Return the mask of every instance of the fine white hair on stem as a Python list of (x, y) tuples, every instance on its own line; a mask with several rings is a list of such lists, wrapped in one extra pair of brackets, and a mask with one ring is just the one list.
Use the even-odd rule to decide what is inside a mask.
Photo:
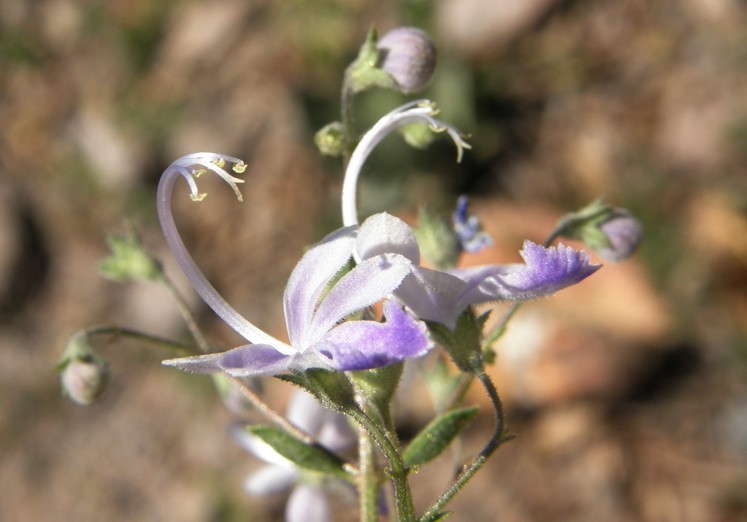
[(404, 126), (416, 122), (427, 123), (433, 132), (447, 132), (457, 148), (457, 162), (461, 161), (463, 150), (471, 147), (462, 137), (462, 134), (454, 127), (435, 118), (439, 111), (434, 103), (426, 99), (421, 99), (406, 104), (392, 111), (383, 117), (364, 135), (351, 155), (344, 177), (342, 193), (342, 210), (344, 226), (358, 225), (358, 221), (356, 196), (358, 179), (363, 165), (370, 154), (374, 149), (385, 137)]
[(198, 192), (195, 178), (204, 172), (210, 171), (218, 175), (231, 186), (240, 202), (242, 198), (237, 186), (242, 180), (231, 175), (222, 167), (227, 163), (232, 163), (234, 172), (241, 172), (246, 166), (243, 161), (237, 158), (211, 153), (194, 153), (182, 157), (173, 162), (162, 174), (157, 191), (157, 206), (158, 216), (165, 239), (177, 262), (195, 290), (215, 313), (244, 338), (253, 344), (269, 344), (281, 351), (290, 354), (296, 352), (291, 347), (264, 332), (246, 319), (227, 303), (201, 272), (187, 250), (180, 236), (175, 223), (171, 206), (171, 197), (176, 180), (181, 176), (185, 179), (189, 186), (191, 199), (198, 201), (206, 196)]

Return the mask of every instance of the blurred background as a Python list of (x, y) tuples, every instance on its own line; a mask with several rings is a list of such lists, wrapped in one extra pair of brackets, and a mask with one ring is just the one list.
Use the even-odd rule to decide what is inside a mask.
[[(209, 197), (197, 207), (180, 191), (174, 206), (184, 236), (201, 268), (234, 306), (273, 335), (285, 336), (280, 301), (285, 280), (305, 247), (339, 224), (340, 163), (317, 155), (313, 132), (338, 116), (341, 76), (372, 23), (382, 32), (399, 25), (415, 25), (429, 31), (439, 50), (439, 67), (426, 95), (440, 103), (443, 118), (470, 134), (473, 148), (457, 166), (452, 145), (442, 138), (423, 154), (391, 138), (375, 153), (360, 182), (363, 211), (384, 210), (412, 217), (423, 202), (446, 213), (463, 192), (496, 240), (495, 247), (466, 262), (515, 262), (524, 238), (542, 241), (561, 215), (599, 197), (637, 213), (646, 227), (644, 243), (632, 261), (607, 265), (586, 283), (524, 307), (500, 344), (493, 373), (518, 439), (505, 446), (453, 503), (454, 521), (734, 521), (747, 519), (747, 23), (747, 5), (737, 0), (518, 1), (472, 0), (165, 1), (4, 0), (0, 14), (0, 520), (149, 520), (217, 521), (282, 519), (284, 497), (253, 500), (242, 494), (241, 481), (259, 463), (232, 443), (227, 432), (232, 420), (206, 378), (185, 375), (158, 364), (170, 354), (129, 343), (99, 342), (100, 353), (111, 362), (112, 379), (101, 401), (85, 409), (62, 397), (54, 367), (70, 334), (90, 324), (116, 324), (186, 340), (183, 323), (165, 291), (156, 285), (113, 283), (97, 275), (97, 263), (108, 254), (104, 236), (134, 227), (187, 294), (212, 340), (230, 347), (241, 342), (190, 293), (164, 246), (155, 215), (155, 187), (163, 168), (180, 155), (201, 150), (237, 155), (248, 162), (243, 205), (219, 182), (200, 180)], [(447, 455), (413, 478), (417, 505), (424, 509), (447, 484), (453, 467)], [(412, 391), (399, 407), (403, 437), (414, 434), (432, 415), (432, 405), (414, 378)], [(378, 91), (357, 98), (359, 130), (408, 98)], [(465, 454), (479, 450), (492, 429), (488, 404), (478, 389), (469, 396), (485, 412), (464, 437)], [(282, 408), (288, 387), (268, 381), (268, 399)], [(349, 499), (341, 498), (338, 519), (351, 521)]]

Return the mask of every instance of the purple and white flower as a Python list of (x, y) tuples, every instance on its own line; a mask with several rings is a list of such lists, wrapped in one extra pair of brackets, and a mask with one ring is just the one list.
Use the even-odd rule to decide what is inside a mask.
[[(411, 269), (394, 291), (394, 296), (420, 319), (442, 323), (453, 329), (461, 312), (471, 305), (497, 301), (521, 301), (547, 295), (577, 283), (595, 272), (600, 266), (590, 264), (588, 256), (583, 252), (561, 245), (548, 248), (526, 241), (521, 252), (525, 264), (492, 265), (442, 271), (421, 267), (419, 248), (412, 229), (396, 217), (383, 213), (369, 218), (358, 228), (355, 259), (361, 262), (386, 254), (398, 254), (413, 263)], [(387, 114), (364, 136), (351, 156), (343, 185), (342, 215), (344, 226), (358, 227), (356, 192), (360, 170), (366, 159), (378, 143), (401, 126), (417, 121), (427, 122), (434, 130), (447, 132), (457, 147), (459, 159), (464, 148), (468, 148), (458, 130), (435, 118), (437, 110), (432, 103), (423, 100), (402, 106)], [(463, 216), (458, 216), (469, 228), (469, 221), (463, 206)]]
[[(286, 505), (285, 522), (325, 522), (331, 520), (330, 508), (322, 487), (317, 483), (305, 481), (303, 476), (294, 464), (279, 454), (268, 444), (245, 430), (243, 426), (236, 425), (233, 433), (235, 438), (243, 448), (268, 464), (245, 479), (244, 488), (249, 495), (260, 497), (291, 491)], [(305, 432), (314, 437), (317, 442), (332, 452), (341, 452), (355, 445), (356, 438), (345, 417), (326, 409), (312, 396), (305, 392), (299, 390), (294, 392), (289, 404), (286, 416), (289, 421)]]
[(239, 159), (204, 153), (184, 157), (176, 161), (165, 171), (158, 188), (158, 212), (165, 238), (177, 261), (196, 291), (219, 316), (251, 344), (220, 353), (168, 360), (163, 364), (198, 373), (213, 373), (220, 372), (239, 377), (278, 374), (315, 368), (339, 370), (359, 370), (383, 366), (426, 353), (432, 346), (425, 325), (411, 316), (396, 301), (386, 300), (383, 307), (385, 322), (368, 320), (342, 321), (351, 315), (386, 299), (401, 284), (412, 268), (411, 262), (399, 254), (387, 253), (371, 256), (334, 281), (343, 271), (354, 252), (355, 242), (355, 227), (342, 228), (324, 238), (304, 255), (293, 271), (286, 287), (283, 300), (289, 343), (278, 340), (255, 326), (230, 306), (209, 283), (189, 255), (177, 231), (172, 214), (170, 201), (174, 183), (179, 176), (186, 177), (194, 200), (200, 198), (193, 176), (207, 170), (218, 173), (238, 193), (236, 185), (239, 181), (223, 169), (227, 161), (244, 168)]

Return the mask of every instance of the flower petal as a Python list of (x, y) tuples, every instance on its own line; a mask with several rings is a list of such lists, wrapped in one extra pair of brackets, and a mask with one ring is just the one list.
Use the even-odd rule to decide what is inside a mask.
[(284, 293), (284, 308), (289, 338), (293, 346), (301, 346), (306, 335), (319, 297), (331, 279), (341, 270), (352, 254), (355, 242), (354, 235), (354, 227), (347, 227), (330, 234), (306, 253), (295, 267), (290, 277)]
[(453, 270), (449, 272), (465, 281), (468, 287), (460, 298), (459, 304), (464, 307), (479, 303), (502, 300), (525, 300), (548, 295), (579, 282), (598, 270), (601, 266), (589, 264), (588, 254), (563, 245), (548, 248), (526, 241), (520, 253), (526, 264), (500, 265)]
[(312, 352), (287, 355), (276, 350), (272, 345), (247, 345), (220, 353), (175, 359), (165, 360), (162, 364), (195, 373), (217, 373), (221, 372), (236, 377), (243, 377), (267, 375), (276, 375), (296, 370), (302, 371), (311, 368), (329, 368), (331, 364), (317, 353)]
[(299, 390), (295, 390), (290, 400), (286, 414), (286, 418), (295, 425), (307, 433), (315, 436), (321, 428), (326, 418), (327, 413), (332, 413), (322, 406), (317, 399), (307, 392)]
[(408, 275), (394, 294), (397, 298), (411, 310), (415, 316), (421, 319), (443, 323), (451, 328), (455, 326), (456, 319), (463, 309), (459, 307), (459, 299), (468, 287), (464, 281), (448, 273), (419, 267), (413, 267), (412, 273)]
[(412, 268), (410, 261), (398, 254), (385, 254), (364, 260), (338, 281), (321, 303), (313, 318), (307, 337), (299, 348), (304, 349), (316, 343), (338, 322), (347, 316), (379, 301), (391, 294), (399, 285)]
[(297, 479), (297, 473), (294, 468), (270, 465), (264, 467), (248, 476), (243, 483), (244, 490), (250, 495), (260, 497), (268, 496), (285, 491), (291, 488)]
[(404, 256), (414, 264), (419, 264), (420, 253), (414, 232), (405, 222), (387, 213), (378, 213), (365, 220), (358, 231), (356, 243), (356, 251), (362, 260), (384, 253), (396, 253)]
[(416, 320), (402, 309), (396, 302), (389, 300), (384, 305), (385, 322), (381, 323), (373, 321), (348, 321), (331, 330), (318, 345), (318, 350), (330, 355), (336, 368), (340, 370), (361, 370), (384, 366), (406, 359), (423, 355), (434, 346), (428, 335), (425, 324)]
[(286, 522), (329, 522), (331, 519), (331, 511), (329, 505), (323, 492), (318, 486), (301, 484), (294, 488), (289, 498), (286, 506), (285, 519)]

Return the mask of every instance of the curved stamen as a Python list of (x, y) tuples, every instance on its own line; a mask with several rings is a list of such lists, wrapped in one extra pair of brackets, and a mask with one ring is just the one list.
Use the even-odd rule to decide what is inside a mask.
[(171, 197), (175, 183), (179, 176), (184, 177), (189, 185), (191, 198), (197, 202), (207, 195), (198, 192), (195, 179), (200, 173), (208, 170), (217, 174), (231, 186), (241, 202), (242, 198), (237, 186), (242, 180), (231, 175), (222, 168), (226, 162), (233, 163), (235, 172), (242, 172), (246, 165), (240, 159), (211, 153), (196, 153), (184, 156), (173, 162), (164, 172), (160, 180), (157, 192), (157, 204), (158, 216), (165, 239), (177, 262), (195, 290), (215, 313), (239, 334), (250, 342), (256, 344), (270, 344), (281, 352), (289, 354), (296, 353), (295, 349), (269, 335), (248, 321), (223, 299), (202, 273), (188, 252), (178, 232), (173, 216), (171, 205)]
[(429, 100), (423, 99), (408, 103), (387, 114), (376, 123), (363, 137), (352, 154), (345, 173), (342, 192), (342, 210), (344, 226), (358, 225), (358, 221), (356, 196), (357, 184), (361, 169), (366, 160), (375, 147), (386, 137), (393, 132), (406, 125), (417, 122), (426, 122), (434, 132), (447, 132), (457, 148), (457, 162), (461, 161), (463, 150), (471, 148), (456, 128), (435, 118), (439, 111), (435, 104)]

